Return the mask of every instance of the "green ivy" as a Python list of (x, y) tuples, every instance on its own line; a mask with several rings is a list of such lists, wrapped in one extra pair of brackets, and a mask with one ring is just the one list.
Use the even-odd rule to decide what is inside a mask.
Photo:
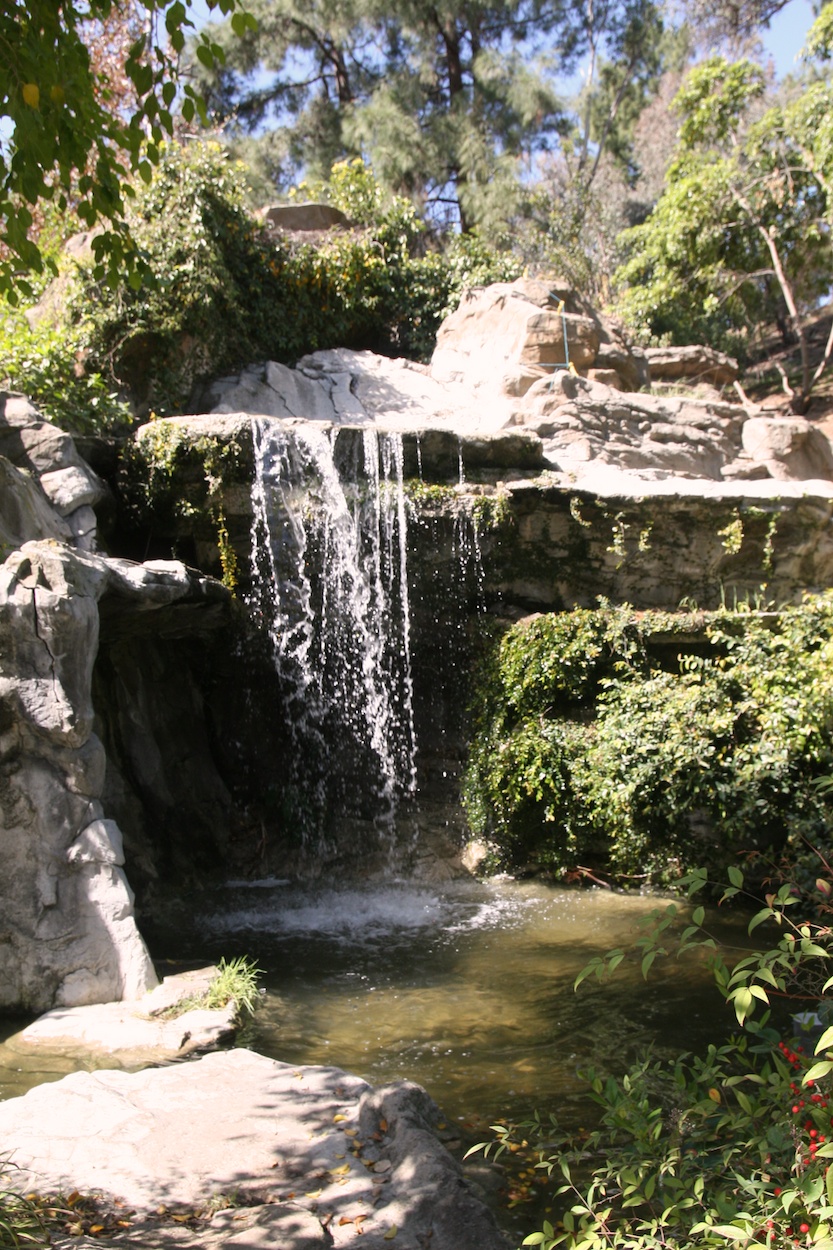
[[(827, 801), (812, 782), (830, 771), (833, 758), (833, 596), (827, 593), (773, 615), (725, 611), (692, 617), (606, 608), (543, 616), (511, 628), (488, 649), (476, 682), (470, 755), (464, 786), (464, 801), (472, 831), (492, 844), (496, 864), (509, 869), (530, 866), (566, 873), (586, 866), (640, 881), (668, 881), (705, 856), (719, 864), (737, 847), (778, 848), (806, 837), (829, 844)], [(682, 647), (671, 662), (650, 642), (657, 634), (690, 633), (695, 628), (702, 645)]]

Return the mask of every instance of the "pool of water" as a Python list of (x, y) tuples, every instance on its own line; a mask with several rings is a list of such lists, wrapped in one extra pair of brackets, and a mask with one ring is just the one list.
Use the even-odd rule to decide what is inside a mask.
[[(731, 1015), (719, 999), (702, 958), (659, 961), (646, 983), (636, 963), (622, 965), (610, 983), (586, 982), (574, 992), (574, 978), (592, 956), (632, 942), (642, 932), (641, 923), (663, 900), (601, 890), (564, 890), (539, 883), (463, 881), (434, 888), (398, 882), (359, 888), (301, 888), (288, 882), (233, 883), (179, 907), (148, 939), (161, 974), (187, 964), (247, 954), (263, 969), (264, 1002), (245, 1040), (253, 1049), (290, 1063), (330, 1063), (358, 1073), (374, 1084), (406, 1077), (424, 1085), (447, 1114), (471, 1126), (553, 1109), (567, 1125), (581, 1121), (587, 1108), (579, 1073), (589, 1065), (617, 1072), (646, 1045), (667, 1053), (699, 1047), (731, 1026)], [(70, 1062), (58, 1055), (25, 1061), (0, 1044), (0, 1097), (9, 1097), (70, 1071)], [(721, 923), (723, 940), (743, 942), (743, 926)], [(26, 1022), (8, 1020), (0, 1041)]]
[[(437, 888), (396, 882), (359, 888), (302, 888), (286, 881), (239, 882), (180, 903), (147, 934), (160, 973), (246, 953), (263, 969), (264, 1000), (243, 1040), (253, 1049), (287, 1063), (336, 1064), (378, 1084), (405, 1077), (424, 1085), (441, 1107), (463, 1155), (466, 1145), (491, 1138), (490, 1123), (521, 1120), (537, 1109), (571, 1131), (592, 1124), (595, 1114), (580, 1075), (588, 1066), (619, 1073), (647, 1045), (660, 1054), (700, 1049), (730, 1030), (733, 1018), (718, 995), (702, 957), (658, 961), (646, 983), (636, 962), (623, 964), (608, 984), (586, 981), (574, 992), (574, 978), (592, 956), (634, 942), (648, 914), (665, 900), (602, 890), (564, 890), (529, 881), (455, 882)], [(0, 1038), (0, 1097), (9, 1097), (67, 1073), (74, 1062), (56, 1054), (25, 1058), (1, 1042), (25, 1022), (10, 1020)], [(511, 1168), (487, 1197), (504, 1227), (520, 1239), (551, 1212), (544, 1189), (511, 1205)], [(725, 943), (746, 945), (744, 920), (731, 921), (710, 926)]]
[[(732, 1023), (701, 958), (660, 962), (646, 984), (636, 963), (622, 968), (607, 985), (587, 981), (575, 993), (574, 978), (592, 956), (633, 941), (642, 931), (640, 923), (662, 901), (601, 890), (564, 890), (537, 883), (464, 881), (437, 888), (399, 882), (360, 889), (301, 889), (289, 883), (267, 881), (251, 884), (234, 883), (204, 899), (169, 931), (153, 934), (154, 954), (207, 959), (246, 953), (264, 969), (265, 1000), (247, 1040), (256, 1050), (292, 1063), (331, 1063), (352, 1070), (375, 1084), (407, 1076), (425, 1086), (448, 1115), (471, 1125), (553, 1109), (568, 1123), (582, 1119), (587, 1107), (578, 1073), (589, 1064), (616, 1071), (647, 1044), (669, 1052), (704, 1045)], [(744, 932), (741, 925), (722, 928), (731, 942)]]

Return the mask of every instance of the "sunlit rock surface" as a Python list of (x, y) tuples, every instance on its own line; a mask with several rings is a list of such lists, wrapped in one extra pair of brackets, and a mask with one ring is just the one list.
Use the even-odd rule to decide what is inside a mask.
[(0, 398), (0, 472), (6, 489), (0, 492), (0, 540), (11, 550), (0, 570), (0, 838), (0, 1007), (41, 1009), (139, 997), (156, 982), (153, 966), (135, 923), (132, 890), (126, 878), (122, 832), (102, 803), (107, 763), (104, 747), (95, 731), (91, 681), (99, 646), (101, 610), (118, 619), (171, 609), (174, 605), (226, 601), (226, 590), (173, 560), (139, 565), (96, 553), (94, 506), (107, 497), (107, 488), (79, 455), (70, 436), (52, 426), (20, 395)]
[[(242, 1050), (209, 1055), (196, 1062), (131, 1074), (115, 1071), (77, 1073), (0, 1105), (0, 1137), (15, 1145), (16, 1182), (23, 1190), (99, 1192), (134, 1211), (116, 1244), (261, 1247), (280, 1245), (285, 1250), (306, 1250), (328, 1246), (381, 1250), (391, 1245), (410, 1250), (506, 1250), (508, 1243), (439, 1139), (440, 1112), (422, 1088), (405, 1081), (374, 1089), (361, 1079), (335, 1068), (287, 1065)], [(206, 1210), (186, 1241), (175, 1235), (174, 1215)], [(210, 1216), (226, 1199), (235, 1209)]]
[[(808, 422), (771, 418), (740, 402), (729, 386), (737, 378), (737, 364), (724, 354), (697, 346), (644, 351), (630, 344), (622, 329), (565, 286), (525, 278), (471, 291), (441, 327), (430, 366), (341, 349), (317, 352), (300, 360), (294, 369), (274, 363), (253, 366), (232, 378), (217, 379), (197, 397), (206, 412), (254, 414), (405, 431), (449, 428), (462, 438), (493, 435), (512, 426), (540, 438), (546, 466), (565, 485), (605, 493), (639, 493), (642, 481), (675, 480), (681, 490), (698, 493), (698, 482), (757, 481), (833, 481), (833, 458), (827, 438)], [(661, 384), (657, 393), (649, 393), (652, 380)]]

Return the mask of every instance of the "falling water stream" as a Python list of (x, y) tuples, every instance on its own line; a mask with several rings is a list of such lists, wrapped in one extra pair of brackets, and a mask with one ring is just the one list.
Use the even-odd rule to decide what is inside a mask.
[(320, 837), (335, 807), (342, 813), (371, 809), (377, 826), (390, 827), (398, 802), (413, 793), (416, 781), (407, 570), (407, 534), (401, 435), (351, 431), (347, 466), (336, 466), (336, 432), (310, 425), (291, 426), (265, 418), (253, 420), (255, 471), (253, 494), (251, 613), (268, 634), (285, 693), (284, 706), (292, 749), (280, 768), (288, 770), (287, 785), (305, 797), (298, 818), (304, 838)]

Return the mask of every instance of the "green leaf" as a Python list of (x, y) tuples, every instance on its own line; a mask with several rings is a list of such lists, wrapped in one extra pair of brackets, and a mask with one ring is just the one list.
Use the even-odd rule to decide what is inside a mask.
[(821, 1077), (826, 1075), (833, 1070), (833, 1061), (823, 1060), (813, 1065), (805, 1074), (803, 1078), (803, 1084), (806, 1084), (810, 1080), (817, 1080)]
[(821, 1035), (815, 1047), (814, 1053), (817, 1054), (833, 1045), (833, 1026), (829, 1026)]
[(727, 870), (727, 874), (732, 885), (739, 889), (743, 889), (744, 880), (744, 876), (740, 869), (734, 865), (730, 865)]
[(750, 933), (760, 924), (767, 920), (772, 919), (773, 914), (771, 908), (764, 908), (756, 913), (749, 922), (748, 931)]

